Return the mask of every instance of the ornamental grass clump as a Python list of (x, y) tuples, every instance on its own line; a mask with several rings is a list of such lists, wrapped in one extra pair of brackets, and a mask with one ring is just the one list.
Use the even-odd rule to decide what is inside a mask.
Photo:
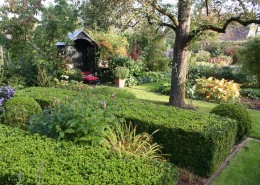
[(204, 78), (196, 79), (196, 95), (200, 98), (204, 99), (208, 101), (217, 102), (232, 100), (234, 100), (240, 96), (239, 92), (240, 88), (240, 84), (234, 83), (234, 81), (233, 80), (229, 81), (224, 79), (219, 80), (212, 77), (208, 78), (209, 79)]
[(152, 134), (144, 133), (137, 134), (136, 126), (133, 126), (132, 122), (129, 125), (125, 123), (124, 124), (118, 125), (114, 127), (109, 127), (108, 132), (108, 134), (104, 143), (111, 151), (113, 153), (117, 154), (120, 158), (124, 155), (130, 155), (147, 158), (163, 160), (161, 153), (162, 146), (158, 145), (157, 143), (153, 143), (153, 139), (152, 136), (156, 131)]

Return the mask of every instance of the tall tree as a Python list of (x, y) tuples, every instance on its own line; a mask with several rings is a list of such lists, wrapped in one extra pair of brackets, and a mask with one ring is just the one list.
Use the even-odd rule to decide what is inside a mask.
[(259, 11), (259, 0), (185, 0), (177, 0), (170, 4), (163, 4), (161, 0), (140, 0), (139, 2), (142, 4), (148, 19), (150, 23), (154, 22), (158, 23), (162, 26), (170, 27), (175, 33), (174, 53), (173, 58), (171, 89), (169, 104), (182, 108), (186, 106), (185, 101), (185, 86), (187, 69), (188, 47), (192, 40), (203, 33), (209, 31), (220, 33), (225, 33), (228, 26), (236, 22), (244, 26), (254, 23), (260, 24)]
[(110, 26), (113, 26), (119, 28), (124, 29), (130, 26), (134, 26), (136, 22), (131, 18), (135, 18), (136, 7), (135, 6), (136, 1), (134, 0), (82, 0), (79, 7), (80, 13), (84, 26), (93, 29), (100, 29), (104, 31), (108, 31)]

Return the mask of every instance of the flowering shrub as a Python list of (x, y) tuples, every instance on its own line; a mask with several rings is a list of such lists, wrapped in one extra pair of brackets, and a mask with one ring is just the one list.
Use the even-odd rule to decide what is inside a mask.
[(201, 98), (205, 99), (209, 101), (225, 101), (237, 98), (239, 97), (240, 84), (234, 83), (234, 81), (233, 80), (229, 81), (224, 79), (220, 80), (211, 77), (207, 79), (205, 78), (196, 79), (196, 95)]
[(0, 111), (3, 112), (4, 110), (4, 104), (10, 99), (14, 96), (15, 90), (9, 86), (4, 86), (0, 87)]

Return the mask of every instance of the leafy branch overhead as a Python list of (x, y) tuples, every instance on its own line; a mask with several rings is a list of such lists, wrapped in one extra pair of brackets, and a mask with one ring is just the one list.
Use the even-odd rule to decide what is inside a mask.
[[(260, 18), (257, 11), (258, 6), (256, 5), (254, 1), (249, 1), (245, 2), (240, 0), (234, 1), (234, 4), (224, 0), (220, 1), (215, 1), (203, 0), (201, 1), (197, 1), (192, 5), (192, 9), (191, 11), (192, 15), (191, 20), (192, 27), (187, 38), (186, 43), (189, 43), (194, 37), (203, 32), (208, 31), (212, 31), (220, 33), (225, 33), (228, 26), (235, 22), (236, 22), (244, 26), (247, 26), (253, 23), (260, 24)], [(181, 19), (177, 12), (173, 7), (181, 4), (181, 6), (186, 6), (186, 4), (191, 4), (191, 1), (180, 0), (175, 4), (171, 6), (166, 4), (163, 4), (156, 0), (146, 1), (145, 5), (150, 7), (158, 13), (161, 18), (159, 23), (159, 25), (168, 27), (175, 31), (178, 26)], [(154, 13), (154, 11), (150, 11), (149, 13)], [(149, 16), (150, 20), (153, 16)]]

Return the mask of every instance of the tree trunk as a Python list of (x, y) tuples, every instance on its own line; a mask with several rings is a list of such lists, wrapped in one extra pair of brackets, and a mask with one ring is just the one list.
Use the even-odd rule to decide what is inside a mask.
[(185, 106), (185, 88), (187, 69), (188, 52), (187, 47), (187, 38), (190, 31), (190, 16), (191, 4), (191, 0), (179, 0), (178, 9), (178, 20), (179, 24), (176, 29), (175, 34), (176, 32), (175, 39), (174, 49), (173, 60), (172, 72), (171, 85), (171, 90), (170, 95), (169, 104), (180, 108), (184, 108)]

